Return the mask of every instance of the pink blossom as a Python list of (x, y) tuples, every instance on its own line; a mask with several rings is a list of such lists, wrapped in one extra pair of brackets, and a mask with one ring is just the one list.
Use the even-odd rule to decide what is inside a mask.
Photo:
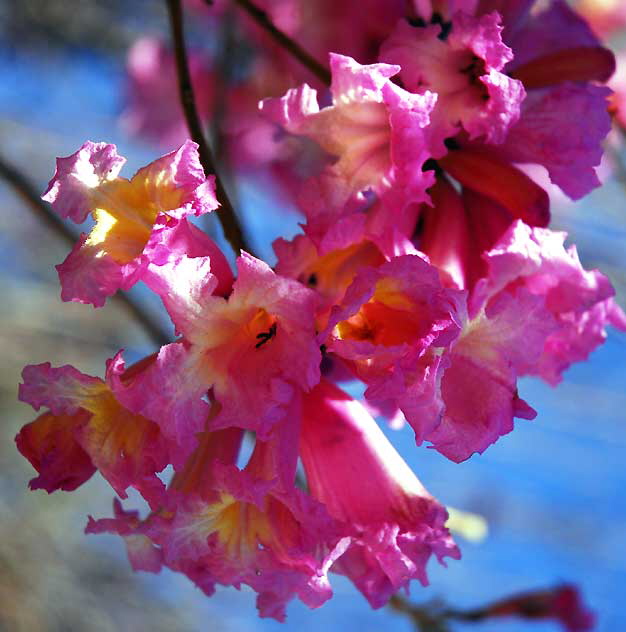
[(500, 437), (512, 431), (514, 417), (533, 419), (537, 413), (518, 395), (517, 378), (527, 367), (537, 363), (548, 335), (557, 328), (541, 299), (521, 289), (513, 295), (505, 294), (497, 297), (485, 305), (466, 322), (458, 339), (443, 359), (447, 365), (440, 384), (440, 389), (443, 411), (436, 427), (424, 437), (437, 450), (455, 462), (461, 462), (476, 452), (482, 453)]
[(525, 95), (522, 83), (503, 74), (503, 66), (513, 58), (511, 50), (501, 42), (500, 16), (496, 13), (475, 17), (456, 12), (448, 25), (411, 26), (406, 20), (401, 20), (381, 48), (381, 60), (401, 66), (400, 76), (406, 89), (421, 93), (429, 90), (437, 94), (437, 101), (431, 116), (431, 125), (428, 129), (433, 157), (438, 158), (448, 152), (443, 142), (446, 138), (455, 136), (462, 127), (471, 139), (482, 137), (484, 141), (496, 144), (503, 142), (509, 128), (519, 119), (520, 105)]
[(536, 365), (530, 366), (523, 372), (538, 375), (553, 385), (560, 381), (562, 372), (574, 362), (585, 360), (591, 351), (606, 339), (605, 326), (610, 325), (626, 331), (626, 316), (613, 300), (614, 290), (608, 279), (597, 270), (587, 271), (582, 268), (575, 246), (566, 249), (563, 245), (567, 234), (538, 228), (531, 228), (517, 221), (497, 245), (486, 257), (489, 268), (489, 276), (479, 291), (493, 295), (508, 288), (523, 286), (534, 295), (543, 298), (546, 308), (554, 318), (559, 328), (546, 339), (543, 352)]
[(331, 53), (330, 64), (333, 77), (331, 87), (332, 105), (320, 110), (317, 101), (317, 92), (305, 84), (299, 88), (290, 90), (282, 99), (267, 99), (260, 105), (267, 116), (293, 134), (306, 136), (314, 140), (326, 151), (338, 160), (328, 169), (342, 181), (353, 194), (369, 190), (394, 202), (399, 212), (408, 204), (426, 199), (425, 190), (432, 181), (432, 175), (420, 169), (429, 156), (424, 134), (436, 97), (431, 93), (416, 95), (403, 90), (389, 80), (401, 69), (387, 64), (361, 65), (351, 58)]
[(439, 422), (442, 406), (439, 394), (439, 384), (445, 364), (441, 364), (441, 352), (451, 345), (459, 334), (465, 315), (465, 293), (443, 287), (436, 269), (415, 254), (396, 257), (376, 268), (364, 268), (359, 272), (340, 305), (333, 309), (328, 327), (320, 336), (329, 351), (346, 360), (356, 375), (368, 385), (365, 395), (372, 403), (388, 406), (392, 404), (401, 410), (415, 431), (418, 444)]
[[(276, 269), (278, 273), (296, 279), (316, 291), (319, 299), (316, 321), (318, 330), (325, 329), (331, 308), (342, 301), (346, 290), (362, 267), (377, 267), (386, 261), (401, 254), (417, 254), (415, 247), (398, 229), (376, 225), (376, 210), (371, 215), (358, 206), (354, 209), (351, 199), (340, 206), (333, 206), (331, 201), (326, 205), (322, 197), (323, 212), (312, 212), (307, 223), (302, 226), (304, 233), (298, 235), (290, 241), (279, 238), (272, 244), (278, 259)], [(325, 182), (321, 178), (316, 182)]]
[[(57, 489), (72, 489), (81, 485), (97, 468), (120, 496), (126, 498), (126, 488), (131, 487), (138, 489), (149, 502), (156, 503), (164, 488), (156, 474), (167, 465), (169, 458), (169, 446), (155, 423), (139, 415), (134, 415), (119, 403), (107, 382), (81, 373), (69, 365), (54, 369), (48, 363), (26, 367), (23, 372), (24, 383), (20, 387), (20, 399), (31, 404), (37, 410), (44, 405), (51, 410), (22, 429), (16, 438), (18, 447), (38, 471), (40, 475), (31, 481), (31, 488), (45, 488), (49, 493)], [(118, 379), (123, 371), (123, 363), (119, 354), (108, 363), (106, 381)]]
[[(107, 531), (121, 534), (127, 542), (131, 536), (142, 546), (139, 564), (144, 564), (149, 547), (157, 547), (164, 565), (187, 575), (208, 594), (213, 593), (215, 583), (238, 586), (242, 583), (250, 585), (258, 594), (257, 604), (261, 615), (283, 620), (286, 603), (295, 595), (311, 607), (318, 607), (332, 595), (327, 576), (328, 568), (348, 544), (335, 533), (334, 523), (320, 504), (293, 487), (295, 458), (290, 468), (290, 487), (283, 477), (267, 477), (275, 472), (276, 458), (282, 458), (281, 433), (276, 433), (280, 444), (258, 442), (249, 463), (243, 471), (234, 467), (242, 432), (229, 429), (201, 435), (198, 447), (183, 469), (176, 474), (168, 491), (163, 510), (155, 511), (142, 521), (127, 513), (112, 520), (89, 521), (88, 531), (94, 533)], [(291, 418), (283, 441), (291, 438)], [(129, 550), (129, 555), (136, 555), (136, 550)]]
[(314, 324), (315, 294), (298, 282), (278, 276), (262, 261), (244, 253), (237, 261), (238, 276), (228, 300), (210, 293), (214, 284), (204, 279), (189, 279), (199, 285), (185, 288), (184, 279), (179, 279), (178, 290), (186, 303), (174, 298), (164, 302), (184, 340), (162, 347), (154, 364), (141, 374), (119, 397), (136, 412), (155, 420), (166, 436), (178, 444), (182, 455), (188, 455), (196, 443), (195, 434), (204, 430), (211, 407), (205, 398), (211, 388), (210, 399), (221, 412), (211, 422), (211, 429), (234, 426), (255, 430), (261, 438), (268, 438), (274, 424), (284, 416), (287, 407), (298, 390), (311, 388), (319, 379), (320, 351), (315, 339)]
[(538, 375), (553, 385), (560, 381), (562, 371), (572, 363), (584, 359), (606, 337), (605, 326), (610, 324), (626, 331), (626, 317), (613, 301), (613, 289), (607, 279), (597, 271), (586, 272), (581, 266), (574, 248), (567, 250), (562, 246), (566, 235), (539, 228), (531, 228), (517, 220), (486, 256), (489, 274), (476, 285), (470, 299), (469, 320), (464, 324), (461, 334), (443, 357), (447, 364), (440, 385), (443, 413), (439, 425), (425, 437), (436, 449), (455, 461), (465, 460), (474, 452), (481, 452), (503, 435), (513, 430), (513, 417), (532, 419), (536, 413), (518, 395), (517, 378), (523, 375)]
[[(180, 225), (186, 215), (201, 215), (217, 208), (212, 179), (206, 179), (199, 161), (195, 143), (188, 141), (179, 149), (140, 169), (130, 181), (116, 176), (125, 160), (118, 156), (114, 145), (87, 142), (72, 156), (57, 159), (57, 170), (43, 197), (62, 216), (81, 223), (90, 212), (97, 222), (88, 236), (84, 234), (67, 258), (58, 268), (62, 289), (62, 298), (102, 306), (106, 298), (118, 289), (128, 289), (141, 279), (150, 264), (164, 265), (188, 256), (205, 256), (213, 258), (217, 269), (225, 271), (228, 265), (216, 245), (199, 231)], [(175, 229), (176, 236), (166, 234)]]
[[(411, 578), (427, 585), (426, 564), (433, 553), (443, 564), (443, 557), (460, 558), (460, 553), (445, 527), (447, 512), (424, 488), (417, 478), (388, 441), (364, 407), (325, 379), (304, 398), (301, 443), (301, 456), (311, 494), (325, 505), (330, 515), (341, 521), (350, 540), (349, 549), (334, 563), (333, 570), (349, 577), (374, 608), (384, 605), (392, 594), (408, 586)], [(363, 477), (367, 478), (367, 485), (363, 485)]]

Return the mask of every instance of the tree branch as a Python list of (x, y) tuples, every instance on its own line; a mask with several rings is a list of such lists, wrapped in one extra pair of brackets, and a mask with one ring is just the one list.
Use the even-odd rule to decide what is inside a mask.
[(249, 0), (233, 0), (240, 8), (248, 13), (253, 20), (273, 38), (281, 46), (300, 62), (325, 85), (329, 86), (331, 82), (331, 75), (328, 69), (314, 58), (295, 41), (274, 25), (265, 12)]
[(251, 252), (245, 240), (240, 224), (217, 171), (211, 150), (205, 138), (197, 109), (189, 70), (184, 37), (183, 14), (180, 0), (166, 0), (169, 16), (177, 69), (180, 99), (190, 136), (197, 143), (200, 161), (206, 173), (215, 173), (217, 198), (221, 206), (216, 210), (226, 238), (237, 256), (242, 249)]
[[(39, 219), (44, 223), (46, 227), (71, 245), (75, 244), (77, 237), (70, 229), (61, 218), (54, 213), (48, 203), (41, 199), (35, 187), (20, 171), (0, 157), (0, 175), (22, 198)], [(171, 337), (127, 294), (118, 292), (113, 298), (122, 303), (133, 318), (144, 328), (151, 339), (160, 346), (171, 342)]]

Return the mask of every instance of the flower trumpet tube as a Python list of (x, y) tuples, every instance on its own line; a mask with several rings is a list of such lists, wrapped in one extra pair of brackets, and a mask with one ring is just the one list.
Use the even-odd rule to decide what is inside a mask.
[(362, 405), (333, 384), (323, 379), (320, 384), (303, 398), (303, 422), (301, 438), (301, 457), (312, 496), (323, 503), (332, 517), (343, 522), (351, 544), (332, 569), (350, 578), (373, 607), (381, 607), (397, 591), (408, 586), (411, 579), (418, 579), (422, 584), (427, 585), (426, 564), (433, 553), (443, 564), (444, 557), (459, 558), (460, 553), (445, 526), (447, 511), (427, 491), (386, 438), (372, 417)]

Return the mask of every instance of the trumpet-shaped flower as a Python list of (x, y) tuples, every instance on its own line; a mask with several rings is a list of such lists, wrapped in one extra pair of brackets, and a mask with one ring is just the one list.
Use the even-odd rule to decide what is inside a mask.
[(123, 363), (119, 354), (108, 363), (106, 381), (83, 374), (70, 366), (52, 368), (49, 363), (25, 367), (23, 374), (24, 383), (20, 387), (20, 400), (30, 403), (36, 410), (45, 405), (50, 411), (24, 427), (16, 437), (17, 446), (40, 474), (31, 481), (31, 489), (42, 488), (49, 492), (59, 489), (73, 489), (85, 482), (97, 468), (122, 499), (127, 497), (126, 490), (130, 486), (138, 489), (150, 503), (157, 502), (164, 487), (156, 474), (167, 465), (169, 458), (169, 446), (155, 423), (126, 409), (115, 397), (111, 385), (123, 372)]
[(180, 446), (180, 456), (187, 456), (196, 444), (195, 434), (203, 431), (211, 407), (206, 398), (210, 388), (210, 399), (221, 411), (211, 421), (211, 429), (233, 426), (255, 430), (261, 438), (268, 438), (274, 424), (285, 415), (286, 408), (299, 389), (309, 390), (319, 379), (320, 350), (316, 341), (314, 327), (315, 293), (296, 281), (278, 276), (262, 261), (244, 253), (238, 260), (238, 276), (228, 299), (211, 294), (218, 281), (209, 277), (184, 279), (179, 277), (165, 300), (165, 304), (183, 340), (161, 348), (154, 364), (144, 371), (118, 396), (134, 411), (157, 421), (165, 435)]
[(426, 200), (426, 188), (432, 183), (432, 173), (422, 171), (422, 166), (429, 156), (424, 133), (437, 97), (429, 92), (422, 95), (413, 94), (398, 87), (389, 79), (399, 72), (401, 67), (387, 64), (361, 65), (351, 58), (336, 54), (330, 54), (332, 106), (319, 109), (316, 91), (305, 84), (299, 88), (290, 90), (282, 99), (267, 99), (260, 104), (267, 116), (293, 134), (307, 136), (338, 160), (328, 169), (353, 193), (372, 191), (384, 198), (400, 213), (407, 204)]
[(408, 586), (413, 578), (427, 585), (426, 565), (432, 554), (442, 562), (445, 557), (460, 558), (460, 553), (445, 526), (447, 512), (427, 491), (392, 446), (364, 407), (328, 381), (322, 380), (319, 385), (304, 397), (301, 443), (301, 456), (312, 496), (324, 503), (330, 515), (342, 522), (350, 543), (346, 551), (334, 564), (333, 570), (349, 577), (374, 607), (380, 607), (397, 591)]
[[(129, 513), (115, 519), (90, 521), (88, 531), (94, 533), (106, 531), (118, 533), (135, 548), (129, 549), (130, 562), (145, 566), (154, 551), (158, 551), (164, 565), (186, 574), (208, 594), (213, 593), (215, 584), (233, 585), (248, 584), (258, 593), (257, 604), (261, 615), (283, 620), (285, 604), (296, 595), (310, 607), (318, 607), (332, 595), (327, 575), (330, 565), (345, 548), (347, 540), (339, 536), (333, 519), (328, 516), (322, 505), (293, 487), (295, 459), (282, 472), (289, 477), (276, 476), (276, 458), (282, 458), (283, 447), (297, 455), (297, 442), (292, 440), (293, 428), (298, 428), (297, 419), (290, 418), (281, 428), (287, 435), (276, 432), (278, 446), (273, 442), (258, 442), (247, 466), (242, 472), (234, 464), (242, 432), (234, 429), (205, 433), (188, 463), (173, 479), (162, 509), (154, 512), (142, 523)], [(291, 409), (299, 409), (299, 399)], [(291, 446), (282, 445), (288, 438)]]
[(416, 432), (416, 441), (421, 442), (426, 434), (436, 426), (441, 408), (438, 392), (442, 369), (441, 356), (445, 349), (451, 345), (459, 334), (465, 315), (465, 293), (442, 287), (437, 269), (416, 255), (404, 255), (392, 259), (377, 268), (362, 269), (346, 292), (343, 302), (333, 310), (327, 331), (321, 335), (329, 351), (345, 359), (352, 367), (357, 376), (368, 385), (365, 396), (375, 404), (391, 404), (401, 409)]
[(476, 17), (461, 13), (456, 13), (448, 24), (436, 23), (426, 26), (413, 26), (405, 20), (400, 21), (393, 32), (381, 47), (381, 60), (401, 66), (400, 76), (405, 88), (413, 92), (431, 91), (437, 94), (437, 101), (431, 116), (431, 124), (428, 129), (433, 155), (436, 159), (447, 152), (443, 140), (457, 135), (462, 127), (471, 138), (481, 137), (486, 141), (497, 144), (503, 141), (509, 129), (519, 118), (521, 101), (526, 97), (522, 82), (505, 75), (502, 68), (514, 57), (511, 51), (501, 40), (500, 16), (496, 12)]
[(465, 460), (474, 452), (481, 452), (502, 435), (513, 430), (513, 417), (532, 419), (537, 414), (518, 396), (517, 378), (523, 375), (538, 375), (554, 385), (560, 380), (562, 371), (572, 363), (584, 359), (606, 337), (605, 326), (612, 325), (626, 331), (626, 317), (613, 301), (613, 287), (600, 272), (583, 270), (574, 247), (566, 250), (563, 245), (566, 235), (539, 228), (531, 228), (517, 220), (487, 256), (488, 276), (478, 282), (470, 298), (469, 317), (460, 335), (445, 356), (448, 365), (441, 380), (441, 396), (444, 407), (440, 424), (425, 437), (438, 450), (455, 461)]
[[(227, 270), (227, 263), (216, 245), (200, 231), (186, 226), (185, 216), (207, 213), (217, 207), (212, 178), (207, 179), (200, 164), (195, 143), (188, 141), (179, 149), (140, 169), (130, 181), (117, 176), (126, 159), (118, 155), (114, 145), (88, 141), (72, 156), (57, 159), (57, 170), (43, 196), (60, 216), (82, 224), (90, 213), (96, 222), (89, 235), (84, 234), (64, 262), (58, 266), (63, 300), (73, 300), (102, 307), (106, 298), (119, 289), (128, 289), (143, 277), (149, 265), (164, 265), (188, 256), (210, 256), (218, 269)], [(172, 237), (169, 232), (177, 229), (176, 237)]]

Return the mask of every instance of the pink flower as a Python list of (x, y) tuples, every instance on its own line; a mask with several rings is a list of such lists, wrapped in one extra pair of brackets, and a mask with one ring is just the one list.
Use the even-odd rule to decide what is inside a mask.
[[(244, 253), (237, 261), (238, 276), (228, 300), (212, 294), (217, 280), (209, 278), (178, 278), (175, 292), (164, 301), (178, 331), (185, 337), (182, 341), (162, 347), (155, 362), (118, 395), (131, 409), (156, 421), (165, 435), (179, 446), (179, 458), (186, 457), (196, 446), (195, 434), (204, 431), (211, 406), (216, 406), (220, 412), (210, 423), (210, 429), (235, 426), (256, 431), (258, 437), (266, 439), (271, 433), (273, 425), (282, 418), (298, 390), (308, 390), (319, 381), (320, 353), (314, 329), (315, 294), (298, 282), (278, 276), (262, 261)], [(211, 405), (206, 401), (209, 388)]]
[(513, 294), (503, 294), (482, 305), (478, 313), (471, 313), (458, 339), (442, 359), (446, 367), (440, 382), (440, 392), (442, 411), (439, 422), (434, 429), (423, 436), (434, 448), (455, 462), (466, 460), (475, 452), (481, 453), (501, 436), (513, 431), (513, 417), (533, 419), (537, 414), (517, 393), (517, 379), (527, 367), (536, 363), (541, 355), (547, 336), (557, 328), (540, 299), (521, 289)]
[(347, 291), (341, 304), (332, 311), (328, 328), (319, 336), (330, 352), (346, 360), (356, 375), (368, 385), (365, 396), (375, 404), (386, 406), (391, 404), (402, 411), (415, 431), (418, 444), (437, 425), (440, 415), (439, 381), (444, 367), (441, 363), (442, 352), (458, 337), (465, 315), (465, 293), (443, 287), (436, 269), (415, 254), (396, 257), (376, 268), (363, 268)]
[(597, 270), (587, 271), (582, 268), (575, 246), (565, 249), (564, 242), (567, 234), (538, 228), (531, 228), (517, 221), (486, 258), (490, 273), (477, 292), (492, 295), (512, 287), (524, 287), (532, 294), (543, 298), (546, 308), (555, 320), (558, 328), (546, 339), (543, 351), (536, 365), (530, 366), (523, 372), (538, 375), (555, 386), (560, 380), (562, 372), (573, 363), (585, 360), (591, 351), (604, 342), (606, 335), (605, 326), (610, 325), (626, 331), (626, 316), (613, 300), (614, 290), (608, 279)]
[(517, 220), (487, 256), (488, 276), (476, 284), (469, 301), (469, 319), (443, 359), (448, 365), (441, 380), (441, 397), (444, 407), (440, 424), (425, 437), (436, 449), (455, 461), (465, 460), (474, 452), (481, 452), (501, 436), (513, 430), (513, 417), (532, 419), (536, 414), (517, 394), (517, 378), (523, 375), (538, 375), (554, 385), (559, 381), (562, 371), (572, 363), (584, 359), (606, 337), (605, 326), (610, 324), (626, 331), (626, 317), (612, 299), (613, 289), (607, 279), (597, 271), (586, 272), (581, 266), (574, 248), (567, 250), (562, 246), (566, 235), (539, 228), (531, 228)]
[(476, 18), (463, 13), (456, 13), (448, 24), (434, 23), (428, 26), (414, 26), (402, 19), (381, 48), (380, 60), (401, 66), (400, 77), (405, 88), (413, 92), (423, 93), (428, 90), (438, 94), (428, 130), (433, 157), (437, 158), (447, 153), (443, 140), (456, 135), (462, 127), (472, 139), (482, 137), (483, 141), (497, 144), (503, 142), (509, 129), (519, 118), (520, 105), (526, 94), (521, 82), (511, 78), (502, 72), (504, 65), (514, 57), (511, 50), (501, 42), (500, 16), (496, 12)]
[(333, 77), (331, 87), (332, 105), (320, 110), (317, 101), (317, 93), (306, 84), (290, 91), (280, 99), (267, 99), (261, 103), (262, 110), (270, 118), (293, 134), (306, 136), (314, 140), (326, 151), (338, 159), (328, 170), (344, 183), (348, 190), (354, 194), (370, 190), (396, 206), (399, 213), (408, 203), (426, 200), (426, 188), (432, 183), (432, 174), (420, 169), (429, 156), (424, 134), (436, 97), (431, 93), (420, 95), (412, 94), (391, 83), (390, 78), (400, 70), (399, 66), (384, 64), (361, 65), (351, 58), (331, 53), (330, 64)]
[(117, 176), (125, 159), (117, 155), (115, 146), (87, 141), (74, 155), (57, 159), (57, 170), (43, 197), (61, 215), (81, 224), (91, 212), (96, 223), (88, 236), (84, 234), (67, 258), (58, 268), (62, 289), (62, 298), (102, 306), (106, 298), (119, 289), (128, 289), (141, 279), (150, 265), (165, 265), (189, 256), (211, 257), (217, 270), (227, 275), (228, 264), (216, 245), (199, 230), (186, 226), (185, 216), (207, 213), (217, 208), (212, 179), (206, 179), (199, 161), (195, 143), (188, 141), (179, 149), (140, 169), (130, 181)]
[[(198, 447), (185, 466), (173, 479), (161, 510), (155, 511), (142, 522), (132, 515), (123, 514), (112, 520), (89, 521), (88, 532), (116, 532), (142, 550), (128, 549), (133, 563), (146, 566), (146, 556), (156, 548), (164, 565), (187, 575), (208, 594), (213, 593), (215, 583), (238, 586), (244, 582), (258, 593), (259, 615), (284, 620), (286, 603), (296, 595), (310, 607), (318, 607), (333, 595), (326, 575), (334, 559), (344, 550), (347, 543), (336, 534), (334, 523), (320, 504), (293, 487), (296, 459), (284, 464), (278, 477), (276, 459), (284, 459), (286, 448), (297, 456), (297, 444), (291, 435), (299, 426), (290, 419), (283, 427), (286, 437), (279, 432), (271, 443), (257, 442), (251, 459), (243, 472), (234, 466), (242, 434), (241, 430), (229, 429), (201, 435)], [(299, 413), (299, 400), (291, 412)]]
[(108, 363), (106, 381), (83, 374), (70, 366), (52, 368), (49, 363), (25, 367), (23, 373), (24, 383), (20, 385), (19, 397), (37, 410), (43, 405), (51, 410), (25, 426), (16, 437), (18, 447), (40, 474), (29, 483), (32, 489), (43, 488), (50, 493), (58, 489), (70, 490), (80, 486), (97, 468), (122, 499), (127, 497), (126, 490), (130, 486), (138, 489), (150, 503), (157, 503), (163, 491), (163, 485), (156, 474), (166, 466), (169, 460), (169, 446), (155, 423), (124, 408), (116, 398), (109, 383), (120, 378), (123, 372), (123, 363), (119, 354)]
[(340, 521), (350, 542), (346, 552), (333, 564), (333, 570), (350, 578), (374, 608), (384, 605), (392, 594), (409, 585), (410, 580), (416, 579), (426, 586), (428, 582), (425, 566), (433, 553), (443, 563), (443, 557), (460, 558), (460, 553), (445, 527), (447, 512), (426, 490), (389, 442), (364, 407), (325, 379), (304, 398), (301, 443), (301, 456), (312, 496), (324, 504), (331, 516)]

